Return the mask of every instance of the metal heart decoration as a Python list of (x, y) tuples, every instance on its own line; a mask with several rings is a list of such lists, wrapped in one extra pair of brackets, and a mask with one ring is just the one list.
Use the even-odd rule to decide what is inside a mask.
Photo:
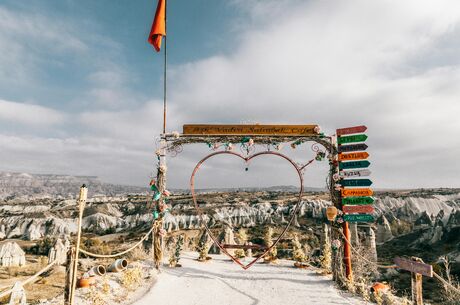
[[(303, 176), (300, 167), (288, 157), (278, 152), (266, 151), (257, 153), (246, 157), (240, 154), (230, 151), (220, 151), (208, 155), (198, 162), (194, 169), (190, 179), (190, 184), (192, 197), (195, 207), (203, 221), (206, 230), (212, 240), (221, 250), (224, 253), (233, 261), (246, 270), (256, 263), (260, 259), (266, 255), (272, 248), (276, 246), (280, 239), (283, 237), (293, 221), (300, 207), (301, 200), (303, 193)], [(221, 244), (213, 234), (208, 226), (202, 210), (198, 205), (194, 185), (196, 173), (199, 171), (201, 165), (209, 159), (220, 155), (229, 155), (237, 157), (247, 163), (252, 159), (263, 156), (271, 155), (276, 156), (286, 161), (291, 165), (298, 175), (299, 178), (300, 188), (297, 201), (292, 210), (288, 223), (276, 240), (264, 250), (262, 254), (256, 257), (246, 265), (233, 255), (227, 251), (225, 245)]]

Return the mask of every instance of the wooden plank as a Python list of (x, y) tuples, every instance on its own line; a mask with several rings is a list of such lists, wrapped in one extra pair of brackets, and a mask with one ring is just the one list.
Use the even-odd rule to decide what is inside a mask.
[(372, 215), (366, 214), (345, 214), (343, 217), (344, 221), (349, 222), (374, 222), (374, 218)]
[(243, 245), (227, 244), (223, 244), (222, 247), (226, 249), (243, 249), (245, 250), (250, 249), (261, 250), (265, 250), (267, 247), (260, 245), (255, 244), (249, 245)]
[(342, 204), (347, 205), (363, 205), (372, 204), (374, 201), (375, 200), (371, 197), (345, 197), (347, 198), (342, 198)]
[(355, 197), (360, 196), (358, 197), (367, 196), (371, 196), (373, 195), (373, 191), (371, 189), (367, 188), (357, 188), (355, 189), (342, 189), (341, 192), (343, 197)]
[(343, 162), (339, 162), (339, 168), (340, 170), (345, 169), (365, 168), (369, 167), (370, 163), (369, 161), (365, 160), (361, 161), (357, 161)]
[(255, 135), (272, 135), (277, 136), (290, 135), (288, 136), (297, 135), (302, 136), (317, 135), (319, 130), (318, 125), (264, 125), (256, 124), (252, 125), (240, 124), (185, 124), (183, 127), (183, 134), (186, 135), (248, 135), (246, 136)]
[(372, 181), (368, 179), (348, 179), (344, 180), (340, 180), (339, 183), (340, 184), (345, 187), (363, 187), (370, 186), (372, 185)]
[(339, 145), (342, 144), (346, 144), (358, 142), (363, 142), (367, 140), (368, 136), (365, 134), (356, 134), (358, 135), (353, 135), (340, 137), (339, 136), (337, 140)]
[(339, 145), (338, 147), (338, 151), (339, 153), (346, 152), (361, 151), (365, 151), (368, 147), (369, 146), (364, 143), (358, 143), (360, 144), (344, 145)]
[(371, 205), (344, 205), (342, 208), (343, 212), (346, 214), (372, 214), (374, 211), (374, 207)]
[(394, 258), (394, 262), (398, 267), (398, 268), (409, 271), (414, 273), (418, 273), (424, 275), (424, 276), (433, 277), (433, 268), (431, 265), (409, 259), (398, 257)]
[(358, 152), (354, 153), (340, 153), (339, 156), (339, 161), (343, 161), (360, 160), (366, 159), (369, 157), (369, 153), (365, 152)]
[(367, 127), (363, 125), (359, 125), (361, 126), (357, 126), (344, 128), (337, 129), (336, 132), (337, 136), (340, 136), (350, 134), (361, 133), (366, 131), (367, 129)]
[(350, 178), (353, 177), (357, 177), (370, 176), (371, 172), (371, 171), (367, 169), (362, 169), (364, 170), (359, 170), (341, 171), (339, 172), (339, 176), (342, 177)]

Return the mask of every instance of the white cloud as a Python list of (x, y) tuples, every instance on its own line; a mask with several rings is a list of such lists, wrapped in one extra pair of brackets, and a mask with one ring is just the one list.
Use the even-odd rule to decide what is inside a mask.
[[(460, 180), (452, 169), (460, 170), (460, 165), (450, 152), (460, 150), (460, 141), (458, 137), (460, 105), (457, 101), (459, 94), (460, 66), (455, 57), (434, 59), (431, 54), (459, 54), (460, 45), (451, 42), (460, 38), (460, 3), (456, 1), (406, 1), (397, 5), (389, 1), (348, 1), (329, 0), (325, 1), (237, 1), (238, 5), (247, 9), (250, 19), (245, 31), (240, 33), (241, 39), (231, 56), (217, 56), (176, 68), (171, 101), (178, 104), (192, 122), (239, 122), (245, 120), (268, 123), (320, 123), (328, 133), (333, 133), (335, 128), (365, 123), (369, 128), (372, 163), (379, 167), (374, 177), (377, 187), (394, 187), (442, 185), (459, 186)], [(428, 170), (436, 179), (421, 175)]]
[[(460, 129), (458, 97), (460, 93), (460, 63), (458, 59), (460, 31), (460, 1), (407, 1), (395, 3), (388, 0), (361, 0), (351, 1), (335, 0), (313, 1), (288, 0), (278, 1), (234, 0), (248, 20), (240, 19), (232, 34), (239, 36), (229, 56), (218, 55), (176, 67), (170, 72), (168, 118), (168, 130), (179, 130), (183, 123), (253, 122), (270, 123), (319, 123), (327, 133), (333, 134), (335, 128), (363, 124), (367, 124), (374, 183), (376, 187), (460, 186), (459, 170), (460, 139), (457, 134)], [(148, 101), (141, 104), (128, 88), (128, 77), (118, 66), (99, 64), (88, 78), (91, 87), (85, 95), (88, 101), (107, 106), (105, 111), (89, 111), (77, 115), (72, 121), (79, 134), (56, 139), (22, 136), (2, 136), (0, 157), (9, 164), (34, 169), (52, 169), (59, 172), (98, 175), (109, 181), (142, 184), (154, 167), (154, 136), (159, 134), (162, 123), (161, 101)], [(187, 147), (179, 157), (170, 160), (169, 184), (185, 187), (193, 166), (206, 153), (207, 148)], [(324, 185), (324, 177), (319, 170), (313, 170), (306, 183), (317, 186)], [(288, 147), (282, 151), (304, 160), (310, 159), (309, 147), (291, 152)], [(22, 54), (23, 45), (12, 43), (8, 50)], [(288, 172), (277, 173), (273, 184), (281, 184)], [(225, 173), (239, 174), (238, 169), (222, 168)], [(84, 51), (76, 42), (74, 51)], [(134, 105), (126, 109), (119, 105)], [(275, 175), (263, 174), (270, 179)]]
[(59, 124), (64, 122), (66, 115), (56, 110), (38, 105), (28, 104), (21, 103), (3, 100), (0, 99), (0, 119), (5, 121), (9, 121), (15, 123), (29, 125), (43, 125), (45, 126)]

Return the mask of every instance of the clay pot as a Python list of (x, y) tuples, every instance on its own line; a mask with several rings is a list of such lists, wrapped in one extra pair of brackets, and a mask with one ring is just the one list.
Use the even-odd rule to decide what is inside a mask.
[(127, 260), (123, 259), (117, 259), (115, 262), (108, 266), (107, 271), (110, 272), (118, 272), (122, 271), (127, 268), (128, 264)]
[(382, 293), (386, 292), (391, 288), (388, 285), (380, 282), (375, 282), (377, 283), (374, 283), (370, 290), (374, 293)]
[(81, 278), (77, 280), (77, 287), (80, 288), (86, 288), (90, 287), (90, 286), (95, 284), (95, 279), (93, 277), (89, 277), (87, 278)]

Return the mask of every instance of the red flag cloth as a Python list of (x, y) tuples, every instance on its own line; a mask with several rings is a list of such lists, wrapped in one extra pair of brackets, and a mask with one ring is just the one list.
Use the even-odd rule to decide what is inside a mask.
[(161, 48), (162, 38), (164, 36), (166, 36), (166, 22), (165, 18), (166, 0), (159, 0), (157, 8), (149, 36), (148, 41), (151, 45), (152, 44), (156, 51), (159, 52)]

